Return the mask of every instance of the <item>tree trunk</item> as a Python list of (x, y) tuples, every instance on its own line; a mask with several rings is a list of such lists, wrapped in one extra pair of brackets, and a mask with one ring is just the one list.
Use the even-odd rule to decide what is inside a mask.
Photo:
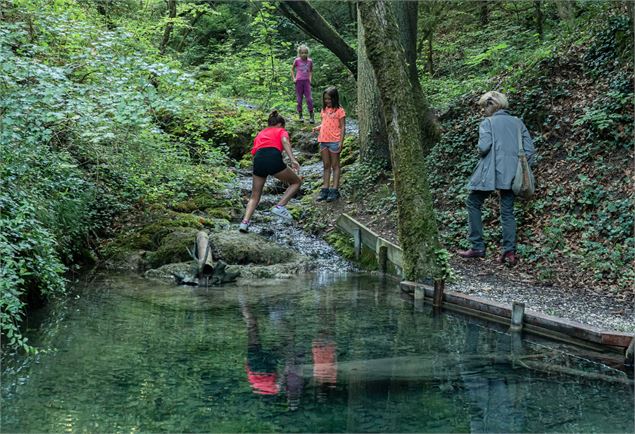
[(440, 136), (440, 132), (435, 120), (435, 115), (427, 103), (422, 90), (418, 77), (416, 62), (417, 23), (418, 17), (418, 2), (400, 0), (390, 3), (393, 7), (399, 31), (400, 42), (404, 49), (406, 62), (408, 70), (408, 77), (412, 87), (414, 99), (419, 121), (420, 128), (424, 146), (423, 150), (426, 155)]
[(434, 73), (433, 60), (433, 48), (432, 37), (432, 33), (431, 31), (428, 37), (428, 71), (431, 77)]
[(361, 20), (359, 24), (364, 26), (364, 39), (368, 58), (374, 70), (381, 96), (387, 127), (397, 198), (399, 240), (404, 252), (404, 274), (407, 279), (420, 280), (429, 277), (439, 278), (441, 274), (441, 268), (436, 260), (436, 254), (439, 248), (438, 231), (428, 181), (422, 146), (422, 137), (410, 78), (404, 66), (406, 62), (404, 50), (396, 36), (398, 32), (395, 16), (391, 8), (383, 0), (363, 1), (358, 4)]
[(355, 52), (329, 23), (306, 1), (283, 1), (278, 4), (280, 11), (289, 19), (308, 35), (326, 47), (335, 54), (350, 71), (355, 77), (357, 74), (357, 56)]
[[(167, 46), (169, 42), (170, 36), (174, 26), (173, 22), (169, 21), (166, 26), (164, 32), (160, 47), (160, 54), (164, 54)], [(169, 15), (168, 15), (171, 20), (176, 17), (176, 0), (167, 0), (167, 4), (168, 10)]]
[(541, 7), (542, 0), (534, 0), (534, 6), (536, 25), (536, 29), (541, 41), (544, 39), (544, 30), (543, 28), (544, 18)]
[(489, 22), (489, 11), (488, 0), (481, 0), (479, 5), (480, 11), (480, 24), (484, 26), (488, 24)]
[(360, 157), (361, 161), (366, 163), (377, 162), (385, 169), (390, 169), (390, 154), (384, 116), (377, 82), (371, 65), (367, 59), (364, 41), (364, 31), (358, 11), (358, 64), (357, 87), (357, 104), (359, 131)]

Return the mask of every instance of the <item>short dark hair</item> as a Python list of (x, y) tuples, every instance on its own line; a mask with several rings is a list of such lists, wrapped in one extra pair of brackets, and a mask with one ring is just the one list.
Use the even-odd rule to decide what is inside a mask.
[(326, 89), (323, 93), (323, 107), (326, 108), (326, 105), (324, 101), (324, 98), (327, 94), (331, 99), (331, 107), (336, 109), (340, 107), (339, 98), (339, 93), (336, 87), (332, 86)]
[(268, 126), (274, 126), (278, 124), (281, 124), (283, 128), (285, 125), (285, 120), (276, 109), (269, 114), (268, 122)]

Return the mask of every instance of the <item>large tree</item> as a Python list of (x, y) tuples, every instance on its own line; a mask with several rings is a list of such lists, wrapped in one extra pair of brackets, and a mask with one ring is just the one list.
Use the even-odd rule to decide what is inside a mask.
[(441, 278), (442, 268), (436, 258), (440, 248), (437, 225), (427, 178), (427, 171), (423, 153), (423, 148), (430, 146), (422, 143), (426, 136), (421, 133), (418, 113), (412, 85), (407, 70), (404, 49), (398, 38), (398, 28), (393, 10), (384, 0), (363, 1), (358, 4), (361, 21), (359, 25), (364, 26), (364, 39), (367, 56), (374, 70), (381, 96), (384, 114), (387, 124), (389, 142), (397, 199), (399, 240), (404, 252), (404, 272), (406, 279), (419, 280), (429, 277)]

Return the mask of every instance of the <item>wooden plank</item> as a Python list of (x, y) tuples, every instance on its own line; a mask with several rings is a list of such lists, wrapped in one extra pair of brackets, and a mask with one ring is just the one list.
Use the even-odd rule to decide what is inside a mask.
[[(568, 337), (598, 345), (612, 347), (627, 348), (633, 338), (633, 334), (601, 329), (565, 319), (525, 310), (524, 321), (524, 329), (530, 332), (558, 339), (564, 340)], [(509, 324), (512, 314), (512, 308), (508, 305), (466, 294), (446, 290), (444, 297), (445, 307), (481, 317), (496, 322)], [(434, 289), (428, 285), (421, 284), (414, 282), (404, 281), (399, 283), (402, 291), (412, 293), (418, 288), (422, 288), (426, 296), (430, 298), (434, 296)]]

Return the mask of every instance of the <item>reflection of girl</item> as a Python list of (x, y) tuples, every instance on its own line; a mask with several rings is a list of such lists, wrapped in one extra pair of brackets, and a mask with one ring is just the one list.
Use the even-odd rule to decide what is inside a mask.
[(330, 336), (324, 335), (321, 333), (319, 337), (315, 338), (312, 345), (312, 350), (314, 365), (314, 370), (313, 374), (315, 379), (318, 384), (326, 384), (335, 385), (337, 378), (336, 349), (335, 343)]
[(280, 386), (277, 380), (277, 374), (276, 370), (277, 364), (277, 358), (275, 354), (262, 348), (259, 337), (259, 332), (256, 318), (252, 315), (247, 305), (243, 305), (241, 309), (244, 318), (247, 324), (248, 337), (247, 356), (246, 370), (248, 380), (254, 393), (262, 395), (277, 395), (280, 390)]

